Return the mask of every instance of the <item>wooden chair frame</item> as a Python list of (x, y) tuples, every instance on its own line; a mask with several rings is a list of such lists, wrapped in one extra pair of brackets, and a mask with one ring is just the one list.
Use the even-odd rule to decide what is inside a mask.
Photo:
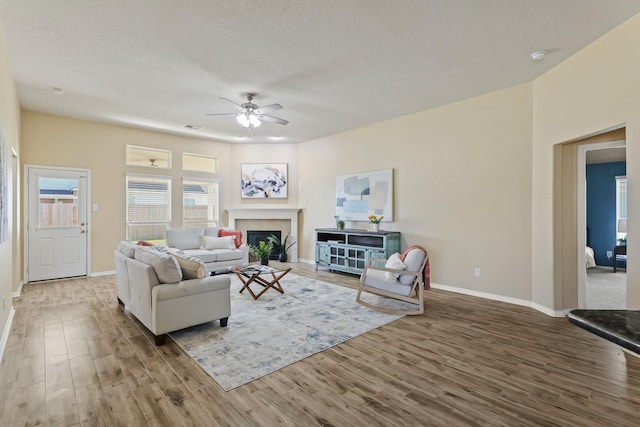
[[(360, 278), (360, 282), (356, 299), (357, 302), (367, 307), (383, 312), (393, 314), (418, 315), (424, 313), (424, 271), (429, 255), (425, 250), (425, 258), (422, 263), (421, 268), (417, 271), (410, 271), (387, 268), (373, 264), (378, 263), (384, 265), (387, 259), (381, 258), (370, 258)], [(364, 283), (368, 270), (375, 270), (415, 276), (409, 295), (405, 296), (388, 291), (369, 286)], [(407, 302), (418, 306), (417, 310), (398, 310), (377, 306), (362, 300), (361, 295), (363, 291), (374, 294)]]

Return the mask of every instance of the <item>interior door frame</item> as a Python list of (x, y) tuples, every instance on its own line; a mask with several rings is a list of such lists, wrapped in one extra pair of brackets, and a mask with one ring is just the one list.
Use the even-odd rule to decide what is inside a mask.
[(24, 203), (23, 216), (23, 240), (24, 244), (23, 253), (23, 284), (29, 283), (28, 269), (29, 265), (29, 231), (27, 227), (29, 226), (29, 183), (28, 181), (30, 169), (43, 169), (63, 171), (67, 171), (85, 173), (87, 177), (86, 193), (86, 235), (86, 277), (91, 276), (91, 237), (92, 221), (91, 214), (92, 210), (91, 195), (91, 170), (80, 168), (64, 167), (41, 165), (25, 164), (23, 172), (23, 199)]
[(577, 280), (578, 296), (578, 308), (584, 310), (586, 302), (586, 279), (585, 256), (584, 252), (586, 245), (586, 153), (589, 151), (625, 147), (626, 151), (626, 140), (617, 140), (613, 141), (582, 144), (577, 147), (577, 217), (577, 249), (578, 260), (577, 264), (578, 268)]

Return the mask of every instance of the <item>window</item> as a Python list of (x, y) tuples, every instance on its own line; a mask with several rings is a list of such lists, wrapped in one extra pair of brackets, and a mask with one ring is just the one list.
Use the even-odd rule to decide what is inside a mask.
[(626, 176), (617, 176), (616, 179), (616, 238), (622, 238), (626, 237), (627, 231), (626, 223), (627, 217), (627, 181)]
[(126, 178), (127, 192), (127, 239), (134, 241), (144, 240), (156, 243), (164, 243), (166, 231), (170, 227), (171, 215), (171, 178), (128, 175)]
[(39, 189), (39, 220), (38, 227), (78, 227), (78, 186), (79, 184), (77, 179), (65, 179), (49, 177), (38, 177)]
[(183, 170), (196, 171), (200, 172), (213, 173), (217, 173), (217, 158), (209, 156), (196, 154), (183, 153)]
[(218, 219), (218, 182), (203, 180), (185, 178), (183, 182), (183, 228), (195, 228), (216, 227)]
[(127, 145), (126, 148), (126, 164), (129, 166), (137, 166), (150, 167), (162, 169), (171, 169), (171, 152), (167, 150)]

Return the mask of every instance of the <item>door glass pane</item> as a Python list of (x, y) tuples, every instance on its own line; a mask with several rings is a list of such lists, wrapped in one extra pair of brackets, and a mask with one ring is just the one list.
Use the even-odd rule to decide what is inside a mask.
[(74, 227), (78, 226), (78, 179), (39, 177), (39, 227)]

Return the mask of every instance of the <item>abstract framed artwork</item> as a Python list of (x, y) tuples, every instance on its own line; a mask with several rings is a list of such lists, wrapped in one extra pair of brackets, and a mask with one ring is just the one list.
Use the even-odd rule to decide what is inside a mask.
[(336, 176), (336, 189), (335, 214), (342, 220), (368, 221), (369, 215), (384, 216), (383, 221), (388, 222), (393, 221), (393, 169), (387, 169)]
[(288, 183), (287, 170), (287, 163), (247, 163), (241, 165), (241, 186), (242, 198), (287, 198)]

